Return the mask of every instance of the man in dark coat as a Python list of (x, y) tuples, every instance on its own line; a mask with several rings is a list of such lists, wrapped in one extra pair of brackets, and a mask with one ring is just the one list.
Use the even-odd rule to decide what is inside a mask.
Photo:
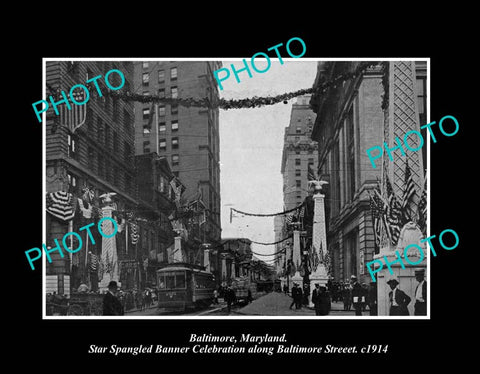
[(316, 315), (328, 315), (330, 310), (331, 305), (330, 300), (325, 287), (320, 287), (319, 283), (315, 283), (315, 288), (312, 293), (312, 302), (314, 305)]
[(232, 305), (235, 301), (236, 297), (235, 291), (233, 289), (229, 284), (226, 289), (224, 295), (224, 299), (227, 303), (227, 310), (230, 315)]
[(427, 296), (427, 283), (424, 278), (425, 270), (421, 268), (417, 268), (419, 269), (415, 269), (415, 277), (418, 283), (419, 282), (415, 290), (415, 298), (414, 311), (414, 315), (419, 315), (423, 316), (427, 315), (427, 302), (426, 304)]
[(120, 301), (116, 296), (118, 287), (116, 281), (111, 281), (108, 286), (108, 290), (103, 299), (103, 315), (113, 316), (118, 315), (124, 315), (124, 310), (122, 305)]
[(351, 278), (352, 292), (351, 290), (352, 303), (355, 310), (355, 315), (360, 316), (362, 316), (362, 312), (363, 306), (365, 302), (365, 293), (363, 288), (359, 282), (358, 281), (356, 276), (352, 274)]
[(303, 294), (302, 290), (297, 283), (294, 283), (291, 291), (292, 301), (290, 308), (291, 309), (293, 305), (295, 305), (295, 309), (301, 309), (302, 298)]
[(408, 306), (409, 302), (410, 304), (411, 298), (407, 294), (398, 288), (399, 282), (396, 277), (392, 277), (386, 282), (390, 287), (392, 291), (389, 292), (390, 310), (390, 316), (409, 316)]

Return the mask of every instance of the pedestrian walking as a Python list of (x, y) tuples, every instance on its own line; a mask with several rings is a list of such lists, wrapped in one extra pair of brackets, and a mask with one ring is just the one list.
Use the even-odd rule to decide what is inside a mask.
[(286, 294), (288, 294), (288, 286), (285, 284), (283, 287), (283, 292)]
[(347, 283), (346, 282), (343, 286), (343, 291), (342, 295), (344, 307), (344, 311), (350, 311), (351, 307), (352, 298), (351, 295), (351, 286)]
[(398, 288), (399, 282), (396, 277), (391, 277), (387, 282), (391, 289), (389, 293), (390, 311), (390, 316), (404, 316), (409, 315), (408, 305), (412, 299), (404, 292)]
[(217, 289), (215, 288), (213, 292), (214, 302), (213, 300), (214, 304), (219, 304), (218, 300), (218, 296), (219, 294)]
[(229, 284), (226, 289), (224, 295), (224, 299), (227, 303), (227, 308), (228, 314), (230, 314), (232, 305), (235, 301), (236, 297), (235, 291), (233, 289)]
[(351, 287), (352, 285), (351, 294), (352, 304), (355, 310), (355, 315), (358, 316), (362, 316), (363, 304), (364, 306), (365, 300), (365, 295), (364, 290), (360, 283), (359, 283), (357, 278), (355, 275), (351, 275)]
[(312, 293), (312, 303), (314, 304), (315, 314), (318, 315), (328, 315), (330, 311), (331, 307), (330, 299), (325, 287), (324, 286), (320, 287), (319, 283), (315, 283), (315, 288)]
[(303, 287), (303, 291), (302, 302), (303, 306), (307, 307), (309, 303), (309, 298), (308, 300), (310, 293), (310, 286), (308, 283), (304, 283)]
[(291, 291), (292, 301), (291, 306), (290, 304), (290, 309), (292, 309), (293, 305), (295, 305), (295, 309), (301, 309), (301, 306), (303, 294), (302, 290), (297, 283), (294, 283)]
[(111, 281), (108, 285), (108, 290), (105, 295), (103, 299), (103, 315), (124, 315), (123, 307), (120, 301), (117, 297), (117, 293), (118, 287), (116, 281)]
[(424, 278), (425, 274), (425, 270), (422, 268), (416, 268), (415, 271), (415, 277), (418, 283), (418, 284), (415, 290), (415, 298), (414, 311), (414, 315), (422, 316), (427, 315), (427, 309), (426, 305), (427, 295), (427, 283)]

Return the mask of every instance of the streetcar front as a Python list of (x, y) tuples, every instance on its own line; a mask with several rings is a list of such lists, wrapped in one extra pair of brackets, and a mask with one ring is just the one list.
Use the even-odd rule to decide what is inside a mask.
[(166, 268), (157, 270), (158, 303), (158, 308), (166, 308), (175, 309), (179, 308), (186, 309), (192, 302), (192, 296), (191, 287), (188, 287), (191, 276), (189, 269), (185, 268), (170, 268)]

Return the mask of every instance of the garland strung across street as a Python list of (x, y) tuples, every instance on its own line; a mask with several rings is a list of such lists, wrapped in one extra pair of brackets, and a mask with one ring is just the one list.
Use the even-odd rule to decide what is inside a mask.
[(270, 217), (282, 215), (285, 215), (292, 212), (297, 211), (305, 205), (305, 201), (303, 203), (296, 207), (292, 209), (286, 211), (275, 213), (267, 214), (249, 213), (238, 210), (234, 208), (230, 208), (230, 223), (232, 219), (232, 214), (234, 211), (240, 214), (248, 216), (265, 217)]
[(134, 93), (127, 91), (110, 91), (104, 92), (104, 96), (108, 96), (129, 101), (134, 101), (144, 103), (152, 103), (173, 105), (174, 106), (181, 105), (185, 107), (196, 107), (217, 108), (225, 110), (233, 109), (252, 108), (273, 105), (282, 102), (286, 105), (288, 100), (307, 94), (322, 93), (326, 92), (331, 87), (335, 88), (337, 84), (341, 84), (346, 81), (357, 77), (371, 67), (379, 64), (382, 62), (361, 62), (355, 71), (340, 74), (330, 80), (319, 84), (315, 90), (312, 88), (302, 89), (286, 93), (273, 96), (258, 97), (256, 96), (250, 98), (238, 99), (225, 99), (221, 98), (213, 101), (208, 98), (180, 98), (166, 97), (158, 95), (146, 95)]

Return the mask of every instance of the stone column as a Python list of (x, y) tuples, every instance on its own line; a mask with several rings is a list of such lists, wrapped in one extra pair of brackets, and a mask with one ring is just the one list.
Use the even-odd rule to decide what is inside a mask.
[(204, 251), (204, 257), (203, 266), (205, 267), (205, 271), (210, 272), (210, 252), (209, 248), (205, 248)]
[(221, 269), (222, 285), (225, 286), (226, 284), (227, 271), (226, 266), (226, 257), (224, 256), (222, 256), (221, 263)]
[[(103, 270), (103, 277), (99, 284), (99, 289), (102, 291), (106, 290), (110, 281), (116, 281), (120, 287), (121, 285), (119, 281), (119, 268), (116, 244), (116, 236), (109, 237), (102, 236), (102, 248), (100, 260)], [(113, 235), (114, 230), (113, 223), (109, 220), (104, 220), (102, 223), (102, 232), (107, 236)], [(112, 217), (113, 206), (108, 205), (102, 208), (102, 213), (103, 217)]]
[[(324, 263), (325, 251), (327, 251), (326, 229), (325, 220), (325, 210), (324, 201), (325, 195), (321, 194), (319, 190), (316, 190), (316, 192), (313, 196), (314, 202), (314, 216), (313, 221), (312, 244), (312, 251), (316, 252), (319, 260), (319, 263), (312, 262), (312, 272), (310, 275), (310, 289), (312, 292), (315, 287), (315, 283), (319, 283), (321, 285), (326, 286), (328, 279), (327, 270)], [(310, 306), (314, 306), (311, 302), (311, 294), (310, 297)], [(312, 258), (316, 258), (314, 254)]]
[(298, 283), (301, 288), (302, 286), (303, 278), (300, 274), (300, 270), (299, 267), (301, 263), (301, 251), (300, 236), (300, 232), (297, 228), (293, 233), (293, 261), (296, 270), (295, 273), (291, 279), (293, 286), (293, 283)]
[(176, 236), (174, 239), (174, 245), (173, 258), (173, 262), (183, 262), (184, 260), (182, 250), (182, 240), (181, 236)]

